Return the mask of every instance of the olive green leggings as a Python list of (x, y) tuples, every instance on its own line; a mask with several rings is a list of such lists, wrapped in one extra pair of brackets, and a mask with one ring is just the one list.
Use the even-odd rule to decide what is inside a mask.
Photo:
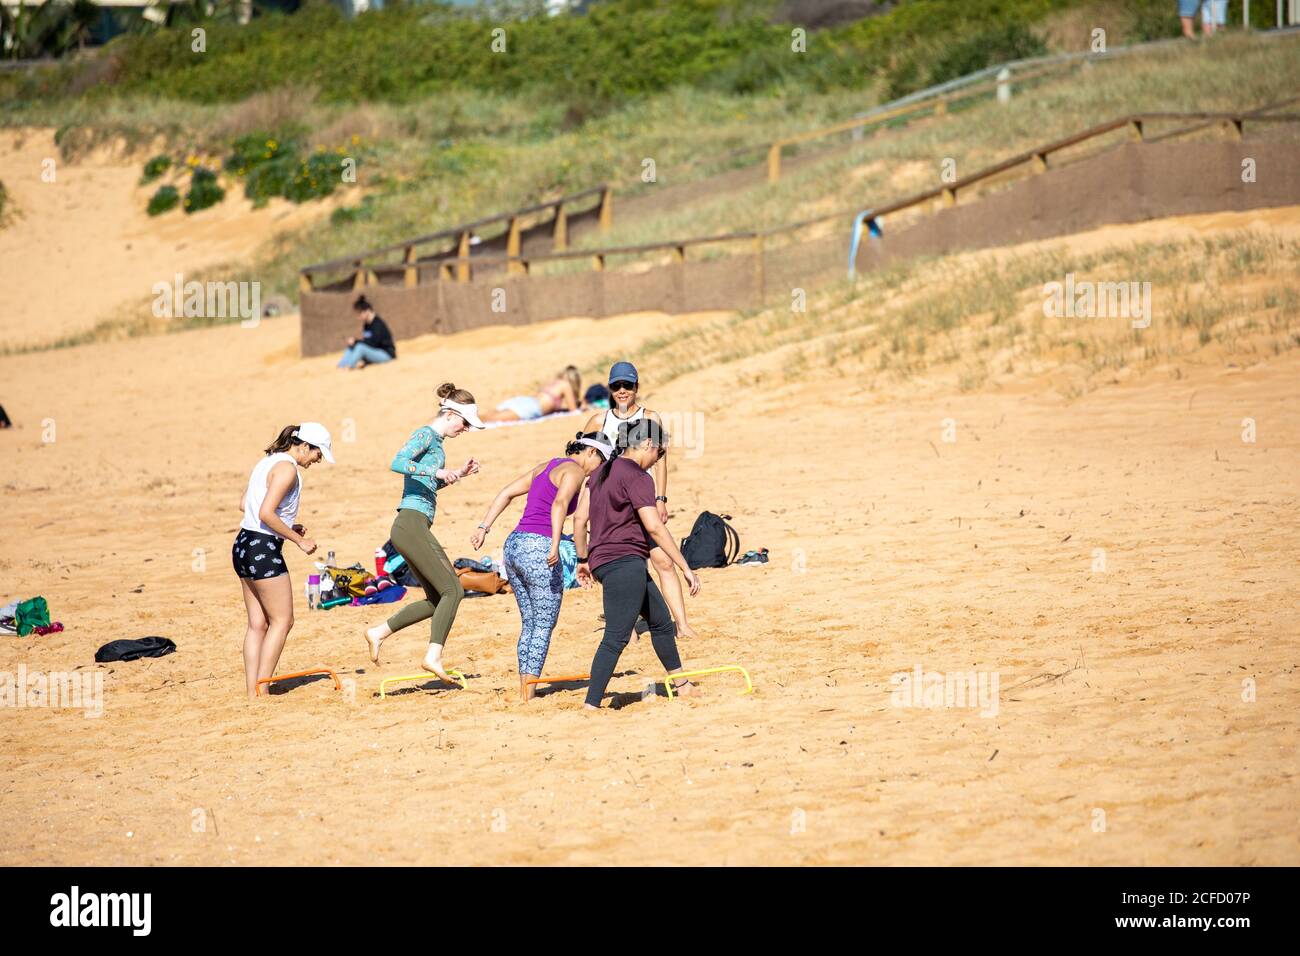
[(400, 509), (391, 529), (391, 541), (419, 580), (426, 594), (426, 599), (409, 604), (388, 620), (387, 625), (394, 632), (431, 617), (431, 643), (445, 644), (464, 591), (444, 550), (432, 534), (430, 520), (420, 512), (410, 509)]

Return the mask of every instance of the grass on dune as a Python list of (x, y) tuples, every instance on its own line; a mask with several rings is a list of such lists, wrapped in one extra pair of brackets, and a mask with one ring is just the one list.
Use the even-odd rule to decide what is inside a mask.
[[(974, 390), (1045, 375), (1061, 395), (1071, 398), (1118, 378), (1178, 360), (1256, 360), (1300, 346), (1300, 243), (1257, 231), (1242, 231), (1212, 238), (1137, 243), (1074, 256), (1061, 244), (1027, 254), (981, 254), (967, 258), (920, 260), (869, 273), (854, 284), (840, 283), (812, 298), (805, 313), (783, 306), (738, 315), (644, 343), (637, 354), (659, 384), (708, 368), (736, 363), (736, 374), (751, 384), (775, 385), (812, 376), (853, 376), (869, 386), (947, 376), (962, 390)], [(1062, 281), (1071, 272), (1078, 281), (1151, 283), (1151, 327), (1138, 330), (1125, 318), (1051, 318), (1043, 309), (1045, 283)], [(607, 355), (581, 371), (597, 375), (619, 356)]]

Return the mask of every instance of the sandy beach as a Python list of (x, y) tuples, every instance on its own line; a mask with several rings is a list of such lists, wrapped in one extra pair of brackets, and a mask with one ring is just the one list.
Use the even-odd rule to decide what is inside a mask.
[[(0, 358), (1, 400), (18, 427), (0, 434), (3, 600), (41, 593), (68, 630), (44, 637), (0, 638), (0, 672), (103, 671), (103, 716), (46, 708), (0, 707), (0, 864), (882, 864), (1295, 865), (1300, 859), (1296, 766), (1300, 456), (1300, 350), (1248, 362), (1180, 361), (1068, 400), (1036, 381), (963, 390), (941, 375), (874, 389), (854, 368), (757, 386), (744, 384), (770, 357), (748, 358), (657, 384), (654, 364), (641, 365), (646, 405), (700, 424), (695, 448), (673, 458), (670, 527), (680, 541), (701, 509), (732, 514), (744, 549), (769, 548), (770, 564), (707, 570), (689, 612), (702, 637), (682, 644), (687, 666), (744, 665), (756, 689), (743, 697), (735, 674), (706, 678), (702, 695), (684, 702), (641, 696), (661, 671), (646, 638), (629, 646), (611, 687), (622, 706), (584, 715), (581, 690), (565, 685), (524, 706), (516, 697), (517, 608), (509, 595), (465, 600), (447, 647), (447, 662), (468, 674), (468, 690), (426, 685), (379, 700), (380, 679), (416, 668), (428, 631), (415, 627), (389, 640), (378, 668), (367, 659), (360, 630), (387, 615), (381, 607), (307, 612), (301, 591), (310, 559), (288, 548), (298, 613), (279, 671), (331, 666), (345, 683), (297, 682), (253, 705), (244, 700), (241, 654), (244, 614), (229, 556), (246, 474), (283, 424), (315, 418), (334, 430), (337, 463), (305, 472), (301, 521), (345, 563), (366, 562), (387, 536), (401, 481), (386, 469), (395, 449), (434, 412), (434, 388), (450, 379), (490, 407), (567, 363), (620, 352), (720, 317), (635, 314), (400, 342), (398, 362), (348, 375), (331, 358), (299, 359), (294, 318)], [(567, 417), (456, 438), (449, 459), (480, 458), (482, 474), (441, 493), (435, 532), (452, 556), (473, 555), (468, 536), (498, 488), (561, 449), (582, 419)], [(599, 634), (600, 592), (568, 591), (546, 672), (586, 672)], [(898, 674), (996, 675), (997, 695), (973, 706), (900, 706)], [(94, 665), (94, 649), (113, 639), (158, 634), (177, 642), (177, 654), (128, 664)], [(498, 550), (519, 508), (503, 516), (486, 547)]]

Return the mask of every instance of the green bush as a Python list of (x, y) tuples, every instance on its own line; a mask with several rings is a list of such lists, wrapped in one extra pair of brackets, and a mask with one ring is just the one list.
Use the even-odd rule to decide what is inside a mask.
[(172, 158), (164, 153), (152, 158), (145, 163), (140, 185), (146, 185), (157, 179), (172, 166)]
[(223, 161), (223, 170), (234, 175), (243, 176), (262, 164), (272, 163), (283, 157), (295, 154), (298, 148), (296, 142), (291, 139), (280, 137), (273, 133), (259, 131), (240, 137), (233, 142), (231, 154)]
[(218, 184), (216, 173), (199, 165), (193, 169), (190, 188), (184, 200), (184, 210), (188, 215), (213, 206), (225, 198), (225, 190)]
[(180, 203), (180, 196), (176, 187), (172, 185), (162, 185), (150, 199), (147, 208), (148, 215), (157, 216), (174, 208)]
[(306, 160), (299, 163), (284, 191), (285, 198), (297, 203), (330, 195), (341, 182), (342, 167), (339, 153), (319, 151), (313, 154)]

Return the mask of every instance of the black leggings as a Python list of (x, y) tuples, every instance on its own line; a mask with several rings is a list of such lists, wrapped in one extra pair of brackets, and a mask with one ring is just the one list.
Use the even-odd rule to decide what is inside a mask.
[(593, 659), (586, 703), (598, 707), (638, 617), (648, 622), (654, 649), (661, 663), (668, 672), (682, 667), (675, 639), (676, 628), (668, 608), (658, 587), (651, 578), (644, 558), (627, 555), (596, 568), (593, 573), (602, 586), (605, 623), (604, 634)]

